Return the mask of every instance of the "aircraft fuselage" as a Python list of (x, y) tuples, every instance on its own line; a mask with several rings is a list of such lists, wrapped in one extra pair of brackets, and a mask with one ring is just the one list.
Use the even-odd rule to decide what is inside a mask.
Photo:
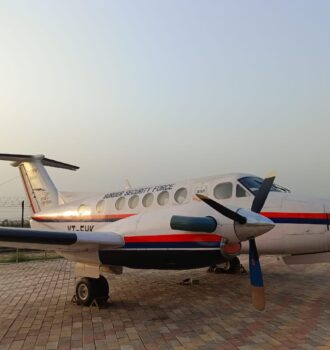
[[(62, 193), (64, 204), (32, 215), (31, 226), (37, 229), (49, 229), (69, 231), (102, 232), (113, 231), (122, 234), (125, 240), (125, 246), (120, 249), (110, 250), (102, 249), (96, 257), (95, 252), (90, 257), (87, 251), (85, 261), (107, 265), (135, 267), (133, 268), (183, 269), (207, 266), (223, 262), (226, 258), (221, 250), (221, 227), (220, 233), (197, 233), (176, 231), (170, 228), (164, 213), (193, 216), (210, 215), (209, 208), (205, 207), (205, 213), (195, 206), (196, 200), (195, 194), (203, 194), (223, 204), (242, 208), (250, 209), (254, 196), (252, 189), (245, 185), (248, 181), (239, 181), (253, 176), (245, 174), (230, 174), (161, 185), (151, 186), (92, 195), (80, 195), (78, 200), (67, 201), (70, 194)], [(261, 214), (271, 219), (276, 225), (271, 231), (257, 238), (257, 244), (260, 254), (295, 255), (326, 253), (330, 251), (330, 233), (329, 229), (330, 209), (330, 201), (295, 195), (278, 186), (278, 189), (270, 192)], [(242, 253), (247, 252), (247, 242), (242, 242)], [(148, 217), (148, 225), (144, 226), (143, 217)], [(122, 229), (122, 219), (125, 219), (125, 229)], [(138, 221), (133, 218), (140, 213)], [(131, 220), (131, 229), (127, 229), (129, 222)], [(76, 260), (71, 254), (69, 259)]]

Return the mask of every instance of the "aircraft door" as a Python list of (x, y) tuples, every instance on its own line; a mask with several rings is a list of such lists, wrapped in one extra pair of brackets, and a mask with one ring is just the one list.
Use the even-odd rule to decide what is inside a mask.
[(287, 252), (291, 252), (293, 254), (302, 254), (323, 252), (328, 250), (330, 241), (329, 231), (327, 231), (325, 209), (324, 203), (320, 200), (302, 196), (293, 195), (285, 199), (283, 205), (283, 213), (298, 213), (300, 214), (296, 217), (285, 219), (281, 224), (282, 230), (285, 231), (285, 245)]

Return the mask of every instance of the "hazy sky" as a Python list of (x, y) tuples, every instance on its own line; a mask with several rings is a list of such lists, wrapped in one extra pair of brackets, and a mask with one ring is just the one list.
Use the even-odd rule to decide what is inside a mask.
[[(272, 169), (278, 172), (277, 182), (300, 193), (330, 197), (330, 140), (330, 1), (200, 1), (186, 0), (146, 1), (1, 1), (0, 6), (0, 110), (1, 126), (0, 153), (44, 154), (48, 157), (82, 166), (77, 173), (61, 170), (49, 170), (60, 190), (107, 191), (122, 188), (126, 177), (137, 186), (236, 171), (252, 172), (262, 176)], [(16, 180), (0, 187), (0, 195), (23, 193), (20, 181)], [(0, 164), (0, 184), (17, 175), (17, 171), (4, 162)]]

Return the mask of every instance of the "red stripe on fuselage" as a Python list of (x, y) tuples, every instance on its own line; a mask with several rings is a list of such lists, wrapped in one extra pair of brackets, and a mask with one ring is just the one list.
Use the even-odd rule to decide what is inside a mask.
[(326, 219), (327, 217), (325, 213), (294, 213), (276, 212), (261, 212), (260, 214), (271, 219), (274, 218), (295, 218), (300, 219), (298, 218), (305, 219)]
[(52, 221), (57, 222), (55, 221), (74, 222), (84, 221), (103, 220), (105, 221), (110, 220), (117, 220), (126, 218), (137, 214), (114, 214), (112, 215), (95, 215), (73, 216), (65, 216), (61, 215), (55, 216), (33, 216), (32, 219), (36, 221), (42, 222), (43, 221)]

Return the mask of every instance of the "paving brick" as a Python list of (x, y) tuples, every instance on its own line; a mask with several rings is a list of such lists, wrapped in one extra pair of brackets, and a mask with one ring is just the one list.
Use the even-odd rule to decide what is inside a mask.
[[(0, 269), (0, 293), (2, 302), (0, 306), (0, 350), (63, 350), (67, 349), (158, 350), (176, 349), (186, 350), (195, 349), (199, 350), (300, 349), (330, 349), (330, 265), (326, 264), (287, 267), (272, 257), (262, 257), (262, 263), (266, 288), (267, 310), (258, 312), (251, 306), (248, 275), (232, 275), (210, 274), (204, 269), (189, 271), (148, 271), (124, 269), (124, 275), (106, 275), (110, 283), (111, 303), (104, 309), (81, 307), (70, 303), (75, 285), (73, 264), (63, 259), (41, 262), (2, 265)], [(179, 283), (187, 277), (200, 280), (199, 284), (184, 286)], [(245, 257), (241, 260), (247, 266)]]

